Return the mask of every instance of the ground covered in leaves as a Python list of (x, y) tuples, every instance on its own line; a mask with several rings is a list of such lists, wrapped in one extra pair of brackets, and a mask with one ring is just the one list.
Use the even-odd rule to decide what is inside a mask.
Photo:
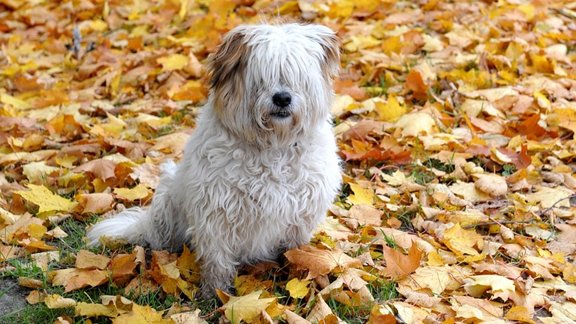
[[(0, 0), (0, 306), (2, 323), (50, 322), (185, 323), (228, 321), (305, 323), (309, 322), (431, 323), (478, 322), (566, 323), (576, 321), (576, 97), (576, 5), (569, 1), (504, 0), (500, 1), (304, 0), (297, 1), (77, 0)], [(345, 162), (343, 190), (310, 245), (287, 252), (279, 264), (260, 264), (242, 269), (235, 282), (236, 294), (207, 301), (195, 299), (199, 273), (192, 250), (176, 254), (131, 246), (88, 250), (83, 239), (87, 226), (126, 207), (148, 204), (158, 181), (158, 164), (167, 159), (178, 160), (207, 94), (204, 63), (225, 32), (239, 24), (274, 20), (276, 16), (325, 24), (337, 32), (342, 41), (342, 74), (335, 84), (337, 96), (332, 109), (341, 157)]]

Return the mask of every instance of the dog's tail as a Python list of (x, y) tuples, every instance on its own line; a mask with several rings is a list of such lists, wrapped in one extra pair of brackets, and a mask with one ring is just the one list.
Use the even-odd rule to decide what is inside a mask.
[[(177, 168), (173, 162), (169, 161), (162, 166), (162, 177), (156, 190), (151, 207), (146, 209), (138, 207), (129, 208), (110, 218), (102, 221), (96, 224), (87, 232), (88, 246), (94, 247), (102, 244), (101, 237), (124, 240), (132, 244), (148, 245), (154, 249), (167, 248), (174, 248), (176, 244), (181, 242), (174, 242), (175, 234), (180, 234), (177, 238), (182, 240), (183, 236), (179, 231), (182, 227), (175, 224), (177, 220), (174, 216), (173, 205), (168, 192), (172, 186)], [(175, 248), (181, 248), (181, 245)]]
[(95, 225), (87, 232), (88, 246), (93, 247), (101, 245), (100, 237), (107, 237), (113, 239), (118, 239), (125, 240), (129, 243), (134, 244), (145, 244), (144, 235), (146, 234), (147, 228), (145, 227), (147, 215), (147, 211), (141, 208), (130, 208), (113, 217), (100, 222)]

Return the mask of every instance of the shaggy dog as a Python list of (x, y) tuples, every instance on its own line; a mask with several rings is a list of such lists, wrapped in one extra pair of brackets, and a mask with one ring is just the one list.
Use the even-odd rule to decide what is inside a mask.
[(329, 28), (317, 25), (286, 24), (272, 25), (239, 26), (228, 33), (219, 48), (209, 59), (210, 96), (197, 121), (197, 128), (187, 143), (183, 159), (179, 165), (169, 162), (163, 165), (163, 173), (150, 207), (146, 209), (132, 208), (97, 224), (87, 234), (91, 246), (99, 245), (101, 236), (124, 239), (135, 244), (145, 244), (154, 249), (179, 250), (186, 243), (195, 249), (202, 268), (202, 293), (210, 296), (216, 288), (226, 290), (230, 287), (238, 265), (273, 259), (286, 250), (308, 243), (316, 226), (321, 222), (339, 189), (341, 177), (336, 145), (331, 126), (329, 109), (333, 95), (331, 83), (339, 68), (338, 39)]

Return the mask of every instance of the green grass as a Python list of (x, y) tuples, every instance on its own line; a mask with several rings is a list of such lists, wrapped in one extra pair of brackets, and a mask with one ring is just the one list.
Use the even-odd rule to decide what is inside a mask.
[(0, 323), (53, 323), (60, 316), (68, 316), (73, 317), (74, 313), (74, 309), (49, 309), (44, 303), (39, 303), (34, 305), (29, 305), (22, 309), (6, 314), (0, 316)]
[[(47, 282), (47, 273), (35, 265), (29, 257), (7, 260), (6, 263), (14, 268), (0, 273), (0, 280), (16, 280), (21, 277), (37, 279), (43, 282), (41, 290), (47, 294), (58, 294), (66, 298), (72, 298), (78, 302), (93, 303), (100, 303), (100, 295), (121, 295), (140, 305), (147, 305), (159, 311), (168, 309), (174, 304), (182, 302), (193, 309), (199, 308), (204, 315), (209, 314), (219, 307), (219, 301), (215, 298), (207, 300), (199, 299), (191, 301), (181, 300), (174, 296), (165, 294), (160, 287), (155, 291), (136, 296), (132, 293), (125, 293), (124, 288), (118, 287), (112, 282), (97, 287), (80, 289), (65, 294), (64, 287), (58, 286), (54, 287)], [(74, 267), (75, 257), (79, 250), (88, 249), (84, 240), (87, 225), (96, 221), (98, 217), (91, 217), (85, 223), (70, 218), (65, 220), (59, 225), (69, 236), (55, 241), (60, 255), (60, 261), (50, 263), (48, 271), (59, 269)], [(43, 302), (35, 305), (28, 305), (22, 309), (5, 314), (0, 314), (0, 323), (52, 323), (60, 316), (67, 316), (74, 319), (77, 324), (87, 322), (83, 317), (74, 317), (74, 308), (58, 309), (49, 309)], [(124, 249), (112, 250), (106, 248), (90, 249), (94, 252), (109, 255), (120, 253), (131, 253), (132, 246), (128, 246)], [(112, 321), (105, 317), (90, 318), (93, 323), (109, 323)], [(221, 314), (214, 314), (209, 320), (217, 320)], [(0, 291), (0, 297), (7, 292)]]

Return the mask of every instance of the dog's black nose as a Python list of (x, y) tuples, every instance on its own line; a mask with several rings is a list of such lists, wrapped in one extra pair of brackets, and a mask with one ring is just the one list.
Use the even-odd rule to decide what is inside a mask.
[(288, 92), (282, 91), (284, 92), (278, 92), (273, 95), (272, 100), (275, 105), (281, 108), (284, 108), (290, 105), (291, 101), (291, 96)]

